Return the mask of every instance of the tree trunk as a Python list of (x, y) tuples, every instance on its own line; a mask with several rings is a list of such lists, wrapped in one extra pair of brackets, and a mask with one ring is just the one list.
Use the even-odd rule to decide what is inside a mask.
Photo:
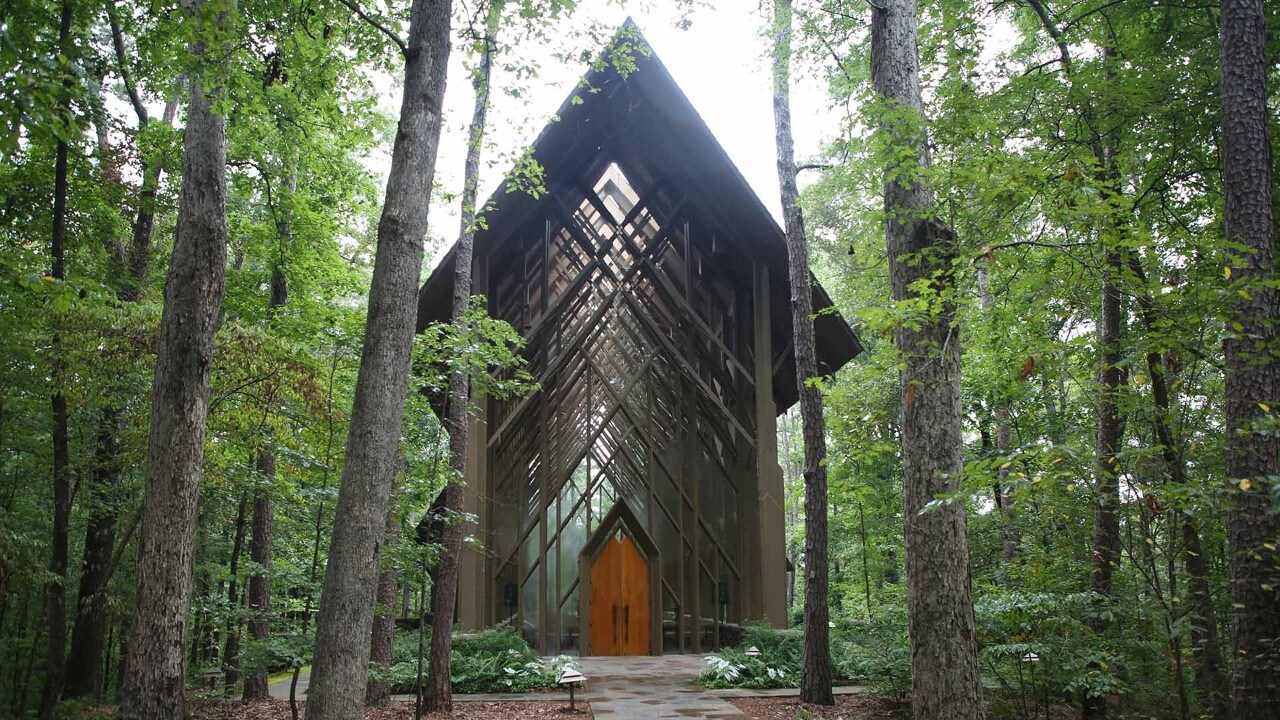
[[(1094, 597), (1093, 604), (1099, 609), (1111, 598), (1114, 571), (1120, 559), (1120, 530), (1117, 512), (1119, 504), (1119, 448), (1124, 429), (1124, 422), (1118, 402), (1123, 376), (1120, 342), (1122, 330), (1122, 296), (1119, 287), (1121, 268), (1119, 253), (1114, 247), (1104, 248), (1105, 262), (1098, 335), (1100, 350), (1100, 364), (1098, 374), (1099, 392), (1095, 450), (1097, 479), (1095, 511), (1091, 555), (1090, 591)], [(1082, 718), (1100, 718), (1106, 716), (1106, 696), (1085, 695), (1082, 704)], [(1095, 634), (1104, 632), (1109, 624), (1100, 613), (1094, 613), (1088, 623)], [(1111, 242), (1104, 238), (1104, 246)]]
[(118, 435), (121, 428), (121, 417), (115, 408), (104, 408), (98, 427), (95, 465), (88, 489), (90, 506), (86, 531), (77, 610), (66, 671), (67, 681), (62, 695), (67, 698), (101, 695), (103, 687), (103, 656), (106, 649), (107, 609), (106, 585), (114, 547), (118, 502), (115, 496), (123, 482), (123, 468), (120, 463), (121, 451)]
[[(1228, 720), (1230, 716), (1230, 699), (1225, 676), (1222, 669), (1215, 608), (1201, 540), (1194, 516), (1184, 509), (1174, 513), (1183, 540), (1182, 555), (1187, 574), (1187, 590), (1193, 615), (1190, 630), (1194, 670), (1199, 697), (1199, 715), (1210, 714), (1213, 720)], [(1151, 381), (1154, 410), (1153, 422), (1161, 453), (1171, 484), (1178, 488), (1187, 487), (1186, 464), (1181, 439), (1174, 437), (1171, 425), (1171, 404), (1164, 360), (1160, 352), (1153, 347), (1147, 350), (1146, 361)], [(1129, 268), (1139, 287), (1136, 296), (1144, 329), (1150, 338), (1156, 330), (1156, 309), (1140, 258), (1130, 252), (1128, 259)]]
[(226, 636), (222, 662), (223, 668), (225, 693), (229, 696), (239, 680), (240, 630), (239, 607), (241, 601), (238, 580), (239, 561), (246, 532), (246, 522), (248, 511), (248, 494), (242, 494), (238, 504), (232, 549), (228, 569), (228, 606), (230, 611), (226, 629)]
[[(1002, 462), (997, 472), (995, 491), (995, 499), (1004, 521), (1002, 533), (1002, 561), (1008, 563), (1014, 559), (1020, 540), (1020, 534), (1017, 528), (1012, 491), (1008, 482), (1009, 472), (1007, 463)], [(1011, 429), (1009, 421), (1009, 404), (1005, 397), (997, 396), (992, 399), (996, 430), (994, 446), (997, 456), (1004, 458), (1008, 453), (1011, 442)], [(990, 289), (990, 269), (986, 264), (979, 264), (977, 270), (977, 279), (979, 290), (981, 310), (985, 313), (990, 313), (994, 307), (994, 296)]]
[(960, 501), (948, 502), (926, 510), (925, 505), (957, 490), (963, 469), (960, 382), (960, 346), (954, 308), (948, 297), (955, 291), (951, 264), (955, 252), (953, 231), (934, 219), (934, 199), (923, 178), (930, 165), (919, 76), (915, 0), (886, 0), (872, 7), (871, 60), (874, 90), (889, 105), (878, 126), (889, 149), (885, 175), (886, 236), (893, 300), (900, 303), (920, 296), (919, 281), (927, 281), (942, 299), (937, 310), (895, 329), (895, 343), (901, 355), (900, 391), (904, 497), (904, 529), (910, 622), (913, 716), (923, 720), (981, 718), (983, 711), (977, 658), (965, 511)]
[[(250, 557), (254, 564), (248, 583), (247, 602), (249, 611), (247, 626), (250, 638), (256, 641), (264, 641), (270, 638), (271, 596), (270, 592), (271, 544), (273, 517), (270, 485), (274, 482), (275, 470), (275, 457), (268, 449), (258, 451), (257, 466), (259, 487), (254, 491), (253, 508), (253, 530), (250, 542)], [(269, 698), (266, 667), (254, 667), (252, 673), (245, 675), (242, 700), (249, 701)]]
[[(97, 433), (97, 452), (88, 490), (90, 501), (76, 615), (67, 667), (63, 697), (99, 696), (103, 688), (103, 660), (107, 618), (106, 605), (106, 587), (115, 539), (115, 528), (119, 508), (115, 493), (123, 483), (123, 452), (118, 436), (122, 428), (121, 412), (116, 406), (103, 407)], [(117, 291), (117, 297), (124, 302), (134, 301), (139, 297), (149, 264), (155, 204), (163, 163), (148, 162), (144, 153), (141, 160), (142, 181), (130, 244), (115, 262), (125, 269), (125, 282)], [(137, 96), (126, 66), (123, 38), (113, 4), (107, 3), (117, 61), (131, 97)], [(161, 122), (171, 124), (178, 105), (177, 92), (166, 102)], [(140, 100), (134, 105), (140, 131), (151, 121)]]
[[(443, 529), (441, 534), (442, 554), (436, 572), (432, 592), (432, 631), (429, 660), (422, 704), (425, 712), (452, 712), (451, 659), (452, 624), (456, 609), (458, 578), (458, 561), (465, 530), (453, 515), (462, 510), (462, 490), (456, 481), (449, 481), (441, 492)], [(499, 0), (492, 0), (487, 17), (484, 37), (478, 39), (480, 58), (479, 71), (472, 77), (475, 100), (464, 169), (460, 236), (457, 246), (451, 318), (455, 329), (462, 330), (470, 303), (479, 165), (488, 111), (493, 54), (495, 50), (503, 3)], [(469, 378), (463, 369), (454, 369), (450, 380), (446, 424), (449, 435), (450, 463), (454, 479), (465, 478), (470, 403)]]
[[(211, 71), (191, 81), (191, 95), (184, 138), (184, 168), (175, 241), (166, 284), (153, 389), (151, 425), (145, 481), (145, 506), (136, 564), (137, 590), (126, 671), (129, 675), (119, 711), (124, 720), (171, 719), (185, 717), (186, 664), (183, 652), (191, 594), (196, 518), (210, 388), (210, 370), (217, 319), (225, 289), (227, 234), (225, 164), (225, 119), (213, 110), (222, 93), (216, 75), (218, 66), (203, 60), (206, 42), (196, 38), (189, 49)], [(208, 32), (201, 18), (204, 0), (194, 0), (190, 11), (199, 29)], [(225, 8), (213, 22), (219, 27), (231, 8)], [(220, 64), (223, 53), (218, 49), (209, 54)]]
[[(45, 583), (48, 646), (45, 665), (46, 674), (39, 712), (41, 720), (53, 718), (61, 697), (64, 674), (66, 642), (66, 580), (68, 560), (68, 529), (72, 504), (69, 459), (68, 413), (66, 398), (61, 391), (66, 368), (61, 353), (60, 320), (55, 313), (52, 346), (52, 384), (51, 407), (53, 419), (52, 437), (53, 475), (52, 481), (53, 509), (49, 578)], [(51, 274), (60, 292), (65, 278), (65, 251), (68, 181), (68, 143), (64, 137), (59, 138), (56, 147), (54, 194), (50, 256), (52, 261)], [(73, 6), (71, 0), (62, 0), (58, 51), (69, 63), (72, 50), (70, 38)], [(64, 132), (71, 133), (71, 79), (69, 75), (64, 79), (63, 96), (59, 100)]]
[(1276, 476), (1280, 474), (1280, 437), (1273, 428), (1280, 405), (1280, 338), (1276, 323), (1280, 313), (1280, 293), (1277, 289), (1273, 215), (1272, 152), (1268, 134), (1266, 37), (1263, 0), (1222, 0), (1221, 9), (1220, 84), (1226, 239), (1242, 248), (1228, 265), (1232, 305), (1224, 347), (1227, 455), (1227, 474), (1232, 484), (1228, 532), (1232, 586), (1234, 671), (1233, 675), (1234, 717), (1243, 720), (1280, 717), (1280, 554), (1276, 549), (1280, 534), (1280, 519), (1271, 498)]
[(785, 224), (790, 280), (791, 310), (804, 451), (805, 521), (804, 566), (806, 575), (804, 606), (804, 647), (800, 689), (802, 702), (826, 705), (834, 704), (829, 646), (827, 492), (825, 433), (821, 394), (813, 383), (818, 377), (808, 250), (802, 212), (799, 206), (790, 111), (790, 78), (792, 15), (791, 0), (774, 0), (773, 96), (779, 181)]
[[(370, 664), (379, 666), (384, 672), (390, 669), (393, 659), (393, 647), (395, 631), (395, 610), (397, 598), (396, 574), (383, 555), (383, 566), (378, 579), (377, 602), (373, 626), (370, 656)], [(390, 685), (385, 679), (379, 680), (369, 679), (366, 690), (366, 706), (381, 706), (387, 704), (391, 695)], [(399, 517), (394, 508), (389, 508), (386, 517), (386, 531), (384, 548), (392, 546), (399, 534), (400, 525)]]
[(316, 645), (307, 710), (308, 720), (344, 720), (362, 715), (384, 517), (396, 469), (416, 321), (417, 295), (439, 134), (449, 43), (451, 0), (414, 0), (411, 7), (402, 106), (382, 216), (379, 222), (376, 257), (370, 291), (366, 330), (329, 555), (318, 614)]
[[(276, 459), (268, 437), (265, 446), (259, 449), (257, 462), (258, 484), (254, 494), (253, 529), (250, 550), (255, 567), (249, 579), (248, 594), (249, 615), (248, 630), (251, 638), (256, 641), (264, 641), (270, 637), (273, 506), (272, 495), (275, 478)], [(292, 231), (289, 206), (287, 202), (285, 207), (275, 209), (278, 240), (281, 246), (272, 275), (269, 308), (274, 312), (286, 305), (288, 298), (288, 281), (284, 266), (285, 249), (290, 243)], [(243, 701), (266, 700), (269, 695), (267, 667), (258, 667), (244, 680)], [(296, 188), (296, 172), (292, 172), (286, 184), (290, 195)]]

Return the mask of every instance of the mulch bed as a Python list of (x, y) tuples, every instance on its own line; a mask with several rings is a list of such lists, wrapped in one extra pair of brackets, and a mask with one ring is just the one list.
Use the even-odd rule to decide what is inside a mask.
[[(737, 698), (729, 700), (733, 705), (755, 720), (794, 720), (798, 717), (814, 718), (824, 720), (901, 720), (910, 716), (906, 706), (887, 698), (852, 695), (837, 695), (833, 706), (814, 705), (802, 703), (795, 697)], [(799, 713), (800, 708), (810, 714)]]

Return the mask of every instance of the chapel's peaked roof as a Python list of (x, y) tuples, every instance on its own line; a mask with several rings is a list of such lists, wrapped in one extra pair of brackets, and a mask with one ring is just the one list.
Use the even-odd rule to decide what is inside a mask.
[[(549, 191), (591, 183), (610, 162), (616, 162), (633, 181), (668, 184), (680, 187), (692, 204), (711, 215), (738, 249), (769, 266), (771, 320), (775, 353), (786, 352), (775, 367), (773, 382), (779, 413), (794, 403), (798, 397), (792, 348), (787, 256), (784, 233), (647, 42), (634, 21), (628, 17), (600, 57), (623, 50), (634, 58), (634, 68), (623, 76), (612, 62), (597, 62), (571, 92), (532, 145), (532, 155), (544, 169), (543, 181)], [(476, 233), (476, 257), (482, 257), (534, 215), (542, 201), (518, 189), (513, 181), (505, 179), (484, 206), (484, 227)], [(863, 350), (852, 329), (832, 306), (830, 297), (816, 279), (812, 280), (818, 358), (824, 372), (834, 372)], [(454, 273), (455, 244), (434, 270), (419, 292), (418, 329), (449, 317)], [(740, 279), (751, 287), (748, 270)]]

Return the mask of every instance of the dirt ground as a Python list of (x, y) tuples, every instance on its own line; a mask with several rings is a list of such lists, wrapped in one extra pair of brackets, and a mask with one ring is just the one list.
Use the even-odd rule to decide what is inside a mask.
[[(868, 697), (852, 695), (837, 695), (835, 705), (823, 706), (804, 704), (794, 697), (762, 698), (734, 698), (730, 702), (754, 720), (795, 720), (800, 717), (822, 720), (901, 720), (910, 717), (906, 707), (886, 698)], [(810, 714), (798, 712), (803, 710)]]

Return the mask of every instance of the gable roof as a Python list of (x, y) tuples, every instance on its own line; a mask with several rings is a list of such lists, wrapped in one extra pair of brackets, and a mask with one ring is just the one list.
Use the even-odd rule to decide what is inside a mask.
[[(543, 181), (550, 193), (580, 184), (583, 178), (594, 178), (611, 162), (616, 162), (637, 186), (658, 183), (680, 187), (691, 203), (710, 216), (738, 250), (769, 267), (771, 320), (774, 352), (774, 395), (780, 414), (798, 399), (792, 343), (787, 251), (783, 232), (629, 17), (604, 53), (629, 52), (636, 67), (624, 77), (611, 62), (602, 62), (588, 71), (532, 145), (532, 157), (543, 167)], [(505, 179), (483, 207), (484, 227), (475, 234), (477, 258), (494, 250), (537, 211), (542, 201), (518, 189), (517, 183)], [(818, 361), (823, 373), (833, 373), (862, 351), (860, 342), (819, 283), (811, 276)], [(432, 272), (418, 294), (418, 331), (433, 322), (448, 320), (451, 308), (456, 243)], [(750, 288), (750, 270), (737, 269), (740, 279)]]

